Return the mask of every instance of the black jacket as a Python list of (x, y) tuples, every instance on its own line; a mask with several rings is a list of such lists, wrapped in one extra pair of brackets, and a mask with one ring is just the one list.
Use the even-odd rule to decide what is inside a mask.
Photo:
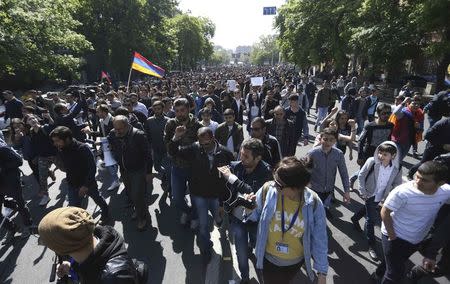
[(143, 169), (147, 174), (152, 172), (153, 163), (149, 144), (146, 136), (143, 131), (130, 126), (128, 133), (123, 137), (117, 137), (114, 129), (109, 132), (108, 139), (113, 156), (120, 166), (121, 171), (129, 172), (136, 172)]
[(67, 181), (70, 186), (77, 187), (85, 186), (89, 188), (96, 187), (97, 185), (95, 178), (96, 171), (96, 167), (95, 158), (93, 154), (88, 145), (80, 142), (75, 139), (73, 139), (71, 144), (67, 146), (57, 153), (62, 162), (66, 175)]
[(82, 284), (138, 284), (137, 272), (132, 260), (129, 256), (124, 244), (122, 237), (110, 226), (97, 226), (94, 231), (94, 235), (99, 241), (95, 247), (94, 250), (85, 261), (79, 264), (74, 263), (74, 269), (77, 273)]
[(0, 194), (8, 194), (8, 192), (16, 190), (20, 187), (20, 173), (19, 168), (22, 164), (22, 158), (17, 152), (7, 145), (4, 141), (0, 139)]
[(196, 142), (188, 146), (180, 147), (180, 139), (170, 144), (168, 148), (169, 152), (169, 155), (182, 158), (190, 162), (189, 188), (192, 195), (210, 198), (223, 197), (225, 193), (225, 180), (219, 176), (218, 167), (231, 164), (229, 163), (234, 159), (233, 154), (225, 147), (217, 143), (213, 156), (212, 164), (210, 168), (210, 162), (207, 154), (200, 145)]
[[(296, 140), (295, 129), (294, 123), (286, 118), (285, 119), (285, 123), (282, 134), (282, 138), (280, 139), (279, 144), (282, 156), (283, 157), (291, 156), (295, 155), (296, 148), (298, 140)], [(276, 124), (275, 119), (270, 119), (266, 121), (267, 129), (267, 133), (275, 137), (276, 133)]]
[(265, 149), (263, 156), (263, 161), (267, 162), (271, 167), (275, 167), (275, 166), (281, 159), (281, 150), (278, 142), (276, 138), (270, 135), (266, 134), (262, 141)]
[(64, 115), (56, 115), (55, 120), (55, 126), (65, 126), (69, 128), (72, 132), (74, 138), (80, 141), (84, 141), (86, 139), (86, 135), (80, 130), (87, 126), (84, 124), (79, 125), (75, 122), (74, 118), (79, 114), (82, 109), (87, 109), (87, 104), (86, 102), (83, 98), (80, 102), (76, 104), (76, 105), (68, 114)]

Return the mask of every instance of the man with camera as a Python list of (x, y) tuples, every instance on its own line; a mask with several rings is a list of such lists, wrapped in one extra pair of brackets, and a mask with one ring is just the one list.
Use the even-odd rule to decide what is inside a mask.
[(44, 245), (51, 249), (59, 256), (70, 256), (75, 262), (64, 261), (58, 265), (57, 270), (58, 277), (62, 278), (69, 274), (71, 269), (77, 274), (81, 284), (87, 283), (116, 284), (136, 284), (141, 283), (138, 279), (138, 275), (135, 266), (126, 249), (122, 238), (115, 229), (109, 226), (96, 226), (91, 215), (83, 209), (75, 207), (62, 207), (54, 210), (47, 214), (41, 221), (38, 228), (40, 239)]
[(244, 223), (245, 212), (244, 208), (246, 204), (242, 202), (242, 194), (247, 194), (257, 192), (260, 187), (267, 181), (271, 179), (271, 168), (269, 164), (262, 160), (264, 150), (264, 146), (260, 140), (255, 138), (250, 138), (242, 143), (240, 151), (240, 161), (232, 162), (231, 167), (225, 166), (218, 168), (230, 187), (230, 195), (227, 201), (223, 202), (225, 211), (230, 213), (231, 230), (234, 236), (239, 269), (241, 274), (242, 283), (248, 283), (249, 279), (249, 271), (248, 258), (256, 243), (256, 237), (257, 223), (249, 221)]
[(220, 178), (218, 167), (229, 165), (233, 158), (233, 154), (225, 147), (216, 142), (211, 129), (207, 127), (200, 128), (197, 133), (198, 141), (188, 146), (180, 146), (182, 137), (187, 131), (186, 126), (181, 125), (176, 127), (174, 136), (170, 145), (168, 145), (169, 154), (173, 157), (178, 157), (190, 162), (190, 170), (189, 185), (191, 201), (198, 215), (199, 229), (199, 244), (201, 253), (205, 264), (210, 263), (212, 243), (208, 226), (208, 210), (217, 221), (218, 219), (219, 199), (225, 191), (225, 181)]

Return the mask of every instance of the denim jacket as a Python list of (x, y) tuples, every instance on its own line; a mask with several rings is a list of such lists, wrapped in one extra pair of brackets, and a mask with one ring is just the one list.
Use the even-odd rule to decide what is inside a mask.
[[(304, 249), (304, 254), (305, 264), (308, 276), (313, 281), (314, 275), (311, 265), (311, 259), (314, 259), (314, 263), (313, 268), (319, 272), (326, 274), (328, 270), (328, 239), (326, 225), (325, 211), (322, 203), (319, 197), (311, 190), (305, 187), (304, 196), (305, 203), (302, 208), (303, 219), (305, 224), (303, 237), (301, 237)], [(262, 204), (264, 187), (260, 188), (256, 194), (256, 199), (257, 207), (249, 217), (250, 220), (259, 222), (257, 234), (258, 236), (255, 251), (257, 260), (256, 269), (262, 269), (268, 236), (270, 223), (276, 210), (277, 198), (278, 194), (273, 181), (270, 182), (264, 204)]]

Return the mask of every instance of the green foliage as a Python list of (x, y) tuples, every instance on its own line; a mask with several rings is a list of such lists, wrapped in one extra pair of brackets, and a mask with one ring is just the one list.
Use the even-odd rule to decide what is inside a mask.
[(250, 60), (252, 64), (259, 65), (263, 65), (266, 61), (270, 64), (276, 64), (279, 60), (279, 49), (276, 42), (277, 38), (275, 35), (271, 35), (267, 36), (261, 36), (258, 42), (253, 45), (252, 50), (250, 56)]
[(450, 24), (448, 14), (450, 10), (450, 0), (411, 0), (403, 1), (381, 0), (351, 0), (347, 1), (331, 0), (289, 0), (279, 11), (276, 21), (276, 25), (280, 32), (279, 41), (280, 48), (287, 59), (305, 68), (312, 64), (331, 63), (339, 70), (346, 71), (347, 62), (352, 54), (375, 68), (391, 70), (399, 69), (405, 59), (413, 59), (422, 57), (426, 55), (437, 60), (440, 69), (450, 61)]
[(225, 64), (225, 65), (230, 63), (231, 59), (231, 52), (230, 52), (219, 46), (215, 46), (217, 47), (214, 47), (214, 51), (213, 53), (208, 61), (209, 64), (215, 66), (221, 65)]
[(78, 70), (82, 63), (81, 55), (92, 47), (83, 35), (74, 30), (81, 24), (71, 16), (78, 11), (79, 7), (77, 1), (55, 0), (2, 0), (0, 4), (0, 77), (4, 81), (13, 78), (25, 85), (35, 81), (41, 81), (46, 79), (55, 80), (61, 78), (67, 78), (80, 76)]
[(200, 61), (209, 59), (213, 53), (213, 46), (211, 40), (214, 35), (215, 27), (213, 23), (209, 19), (200, 17), (195, 17), (185, 14), (178, 14), (169, 21), (171, 28), (171, 33), (175, 39), (175, 43), (177, 54), (177, 64), (180, 70), (191, 68), (195, 68)]

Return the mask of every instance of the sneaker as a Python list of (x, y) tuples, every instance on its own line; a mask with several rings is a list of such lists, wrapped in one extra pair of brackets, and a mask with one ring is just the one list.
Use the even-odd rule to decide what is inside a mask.
[(181, 217), (180, 218), (180, 224), (182, 225), (186, 225), (188, 220), (188, 215), (186, 213), (182, 213)]
[(192, 221), (191, 219), (190, 226), (191, 230), (195, 230), (199, 227), (199, 223), (198, 219), (193, 219)]
[(43, 195), (39, 203), (39, 206), (46, 206), (47, 204), (50, 200), (49, 196), (47, 195)]
[(352, 218), (351, 216), (351, 221), (353, 225), (353, 228), (358, 232), (362, 233), (363, 231), (358, 220), (353, 216)]
[(375, 261), (379, 260), (378, 259), (378, 257), (376, 252), (373, 247), (369, 247), (368, 253), (371, 259)]
[(112, 191), (119, 187), (120, 185), (119, 180), (118, 182), (117, 180), (113, 182), (107, 189), (107, 191)]

